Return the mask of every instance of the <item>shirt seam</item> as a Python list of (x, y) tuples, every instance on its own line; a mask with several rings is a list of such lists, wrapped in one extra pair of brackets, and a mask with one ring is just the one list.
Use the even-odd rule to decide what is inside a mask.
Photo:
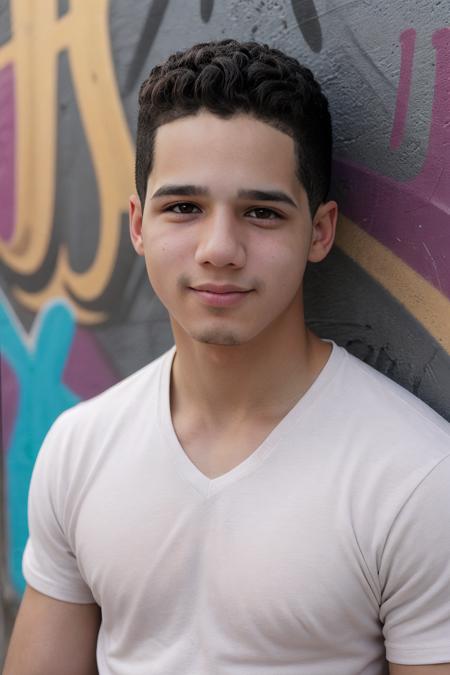
[(392, 531), (403, 510), (405, 509), (408, 503), (419, 489), (442, 463), (450, 459), (450, 452), (437, 461), (419, 481), (413, 488), (399, 507), (397, 512), (394, 516), (390, 526), (386, 534), (380, 557), (380, 561), (383, 558), (386, 546)]
[(82, 604), (88, 604), (96, 602), (90, 589), (84, 594), (78, 595), (71, 590), (69, 586), (63, 585), (56, 586), (50, 582), (46, 581), (42, 576), (30, 567), (29, 563), (24, 563), (24, 567), (23, 571), (26, 582), (33, 588), (50, 597), (64, 601)]

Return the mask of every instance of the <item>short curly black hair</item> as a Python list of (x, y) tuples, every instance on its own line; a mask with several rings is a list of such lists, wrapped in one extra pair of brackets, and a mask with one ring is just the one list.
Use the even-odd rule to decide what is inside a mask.
[(286, 133), (293, 138), (297, 156), (298, 176), (306, 191), (312, 216), (327, 196), (330, 182), (332, 142), (332, 132), (328, 101), (310, 70), (302, 65), (294, 58), (264, 44), (229, 39), (197, 44), (185, 50), (173, 54), (163, 63), (154, 67), (140, 88), (135, 171), (136, 188), (143, 208), (146, 196), (147, 180), (152, 168), (155, 131), (164, 123), (205, 110), (223, 118), (228, 118), (240, 113), (246, 113)]

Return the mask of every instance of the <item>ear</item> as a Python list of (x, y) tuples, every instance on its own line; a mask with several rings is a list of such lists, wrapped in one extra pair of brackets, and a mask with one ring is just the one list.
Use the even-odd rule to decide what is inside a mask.
[(129, 223), (131, 240), (134, 248), (139, 255), (144, 255), (144, 249), (142, 231), (142, 209), (139, 197), (135, 194), (130, 196), (129, 203)]
[(314, 216), (312, 226), (312, 235), (308, 259), (311, 262), (318, 262), (324, 259), (329, 252), (333, 244), (335, 238), (336, 226), (338, 214), (338, 209), (336, 201), (329, 201), (319, 205)]

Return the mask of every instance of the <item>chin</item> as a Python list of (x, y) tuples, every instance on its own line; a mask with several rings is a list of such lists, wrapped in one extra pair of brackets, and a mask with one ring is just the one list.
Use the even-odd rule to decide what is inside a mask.
[(201, 343), (222, 346), (237, 346), (243, 344), (245, 341), (240, 338), (236, 333), (230, 331), (216, 330), (209, 330), (196, 334), (192, 334), (191, 337), (195, 340)]

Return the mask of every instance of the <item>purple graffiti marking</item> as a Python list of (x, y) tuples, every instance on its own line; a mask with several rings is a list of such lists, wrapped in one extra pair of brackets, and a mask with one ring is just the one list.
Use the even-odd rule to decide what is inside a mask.
[(2, 403), (1, 410), (1, 432), (2, 436), (1, 441), (4, 453), (8, 448), (17, 412), (19, 393), (19, 385), (17, 379), (13, 370), (6, 360), (0, 357), (0, 367), (1, 399)]
[(450, 297), (450, 262), (449, 258), (450, 244), (450, 28), (442, 28), (433, 34), (433, 45), (436, 51), (435, 83), (431, 122), (427, 152), (420, 174), (410, 180), (401, 182), (378, 174), (362, 166), (347, 160), (336, 160), (335, 165), (338, 186), (343, 186), (341, 201), (342, 212), (386, 246), (445, 295)]
[(78, 327), (75, 332), (71, 350), (67, 360), (63, 375), (63, 382), (82, 399), (87, 399), (100, 393), (117, 382), (120, 378), (115, 374), (105, 358), (94, 337), (88, 330)]
[(407, 29), (400, 35), (401, 51), (401, 58), (400, 75), (397, 94), (397, 100), (393, 126), (390, 142), (391, 149), (395, 149), (400, 146), (403, 138), (410, 94), (411, 86), (413, 62), (414, 56), (416, 37), (416, 31), (413, 29)]
[(14, 230), (15, 212), (15, 113), (14, 90), (14, 73), (12, 63), (0, 69), (0, 205), (0, 237), (6, 241), (10, 239)]

